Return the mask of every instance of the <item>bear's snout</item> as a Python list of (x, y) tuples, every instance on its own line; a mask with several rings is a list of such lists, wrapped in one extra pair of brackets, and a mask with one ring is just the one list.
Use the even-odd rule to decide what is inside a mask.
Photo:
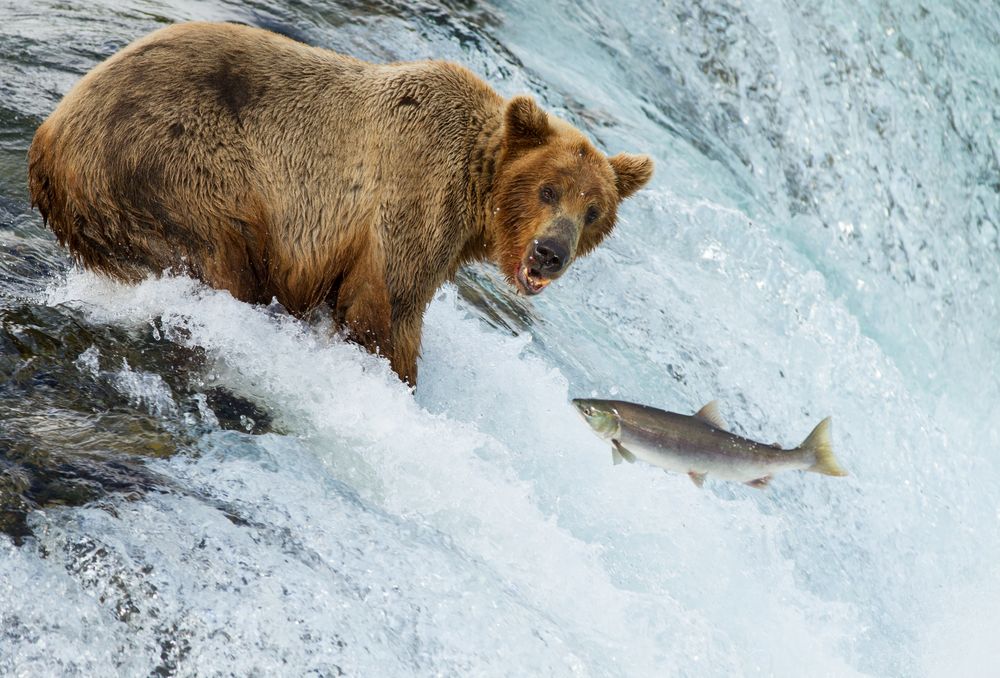
[(536, 240), (534, 244), (534, 250), (531, 257), (540, 277), (552, 278), (561, 272), (566, 266), (569, 260), (569, 244), (554, 238), (546, 238), (542, 240)]
[(579, 234), (576, 224), (570, 218), (560, 217), (543, 229), (528, 244), (523, 253), (521, 263), (517, 273), (516, 279), (522, 292), (531, 295), (537, 294), (551, 282), (565, 272), (572, 260)]

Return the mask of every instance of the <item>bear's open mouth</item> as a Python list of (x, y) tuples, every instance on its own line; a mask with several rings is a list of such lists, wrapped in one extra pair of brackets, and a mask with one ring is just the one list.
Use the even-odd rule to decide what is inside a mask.
[(529, 295), (534, 295), (539, 293), (551, 282), (550, 278), (542, 277), (538, 271), (530, 268), (526, 265), (522, 265), (518, 270), (516, 277), (517, 286), (522, 293)]

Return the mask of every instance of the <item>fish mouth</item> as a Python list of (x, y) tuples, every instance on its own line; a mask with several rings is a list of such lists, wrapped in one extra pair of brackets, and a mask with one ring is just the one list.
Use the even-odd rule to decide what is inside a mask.
[(529, 257), (529, 262), (521, 265), (517, 271), (516, 278), (517, 288), (523, 293), (529, 296), (537, 295), (547, 286), (551, 283), (551, 278), (547, 278), (541, 275), (539, 271), (533, 267)]

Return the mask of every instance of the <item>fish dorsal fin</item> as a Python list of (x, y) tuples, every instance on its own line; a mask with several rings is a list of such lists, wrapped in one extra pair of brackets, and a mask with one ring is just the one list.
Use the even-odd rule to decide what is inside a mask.
[(691, 470), (688, 474), (691, 479), (697, 487), (701, 488), (704, 484), (706, 473), (699, 473)]
[(714, 400), (708, 403), (697, 412), (694, 417), (720, 430), (727, 431), (727, 427), (721, 416), (718, 405), (718, 401)]

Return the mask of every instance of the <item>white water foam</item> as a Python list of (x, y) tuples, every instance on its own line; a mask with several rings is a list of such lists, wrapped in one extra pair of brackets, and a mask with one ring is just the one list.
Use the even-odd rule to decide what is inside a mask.
[[(377, 545), (407, 560), (386, 570), (365, 568), (368, 585), (438, 579), (442, 567), (479, 583), (449, 588), (470, 607), (458, 620), (442, 617), (420, 636), (442, 650), (425, 661), (448, 673), (454, 653), (476, 672), (503, 673), (506, 666), (580, 675), (651, 675), (661, 670), (680, 675), (702, 665), (731, 675), (759, 672), (790, 675), (807, 660), (826, 673), (851, 674), (837, 649), (853, 615), (848, 607), (819, 599), (796, 585), (793, 563), (783, 554), (780, 523), (746, 498), (723, 502), (686, 480), (639, 467), (611, 469), (608, 452), (570, 409), (565, 378), (525, 351), (525, 339), (504, 338), (469, 315), (447, 288), (430, 307), (422, 383), (416, 401), (381, 361), (291, 319), (248, 306), (185, 279), (168, 278), (126, 288), (85, 273), (75, 273), (50, 295), (50, 302), (81, 306), (94, 321), (145, 327), (155, 318), (168, 339), (205, 349), (214, 362), (206, 377), (268, 406), (288, 433), (249, 443), (233, 434), (210, 434), (201, 442), (206, 456), (165, 462), (161, 471), (199, 487), (212, 499), (254, 504), (246, 514), (297, 541), (305, 528), (322, 569), (333, 566), (325, 551), (351, 551), (353, 535), (341, 535), (342, 525), (325, 525), (332, 504), (355, 492), (364, 509), (351, 518), (376, 531), (386, 522), (433, 536), (433, 560), (395, 537)], [(120, 524), (93, 509), (62, 518), (75, 521), (101, 515), (102, 525), (80, 531), (131, 542), (152, 530), (159, 510), (172, 517), (188, 499), (169, 497), (116, 510)], [(227, 549), (247, 531), (218, 516), (194, 521)], [(496, 629), (525, 625), (543, 638), (518, 647), (517, 661)], [(247, 563), (256, 570), (273, 568), (269, 553), (244, 553), (239, 565), (227, 561), (212, 565), (236, 578)], [(357, 667), (361, 656), (400, 651), (354, 639), (337, 661)], [(183, 581), (185, 569), (142, 547), (140, 560)], [(281, 596), (256, 602), (265, 618), (295, 608), (297, 601)], [(191, 544), (190, 523), (163, 516), (172, 531), (163, 543)], [(191, 583), (192, 592), (177, 588), (172, 604), (187, 609), (209, 583)], [(779, 656), (761, 650), (768, 635), (780, 630), (790, 648)], [(323, 628), (343, 635), (365, 626), (347, 618)], [(329, 595), (323, 577), (307, 580), (316, 595)], [(188, 655), (184, 666), (210, 668), (207, 657)], [(200, 627), (185, 631), (197, 636), (200, 653), (209, 641)], [(363, 614), (388, 614), (383, 600)], [(419, 666), (397, 656), (399, 672)], [(123, 577), (136, 587), (142, 579), (134, 570)], [(751, 610), (755, 625), (730, 611)], [(238, 602), (215, 600), (213, 608), (229, 609)], [(704, 564), (711, 562), (717, 576), (705, 578)], [(286, 586), (301, 575), (280, 574)], [(249, 619), (243, 634), (260, 632)]]

